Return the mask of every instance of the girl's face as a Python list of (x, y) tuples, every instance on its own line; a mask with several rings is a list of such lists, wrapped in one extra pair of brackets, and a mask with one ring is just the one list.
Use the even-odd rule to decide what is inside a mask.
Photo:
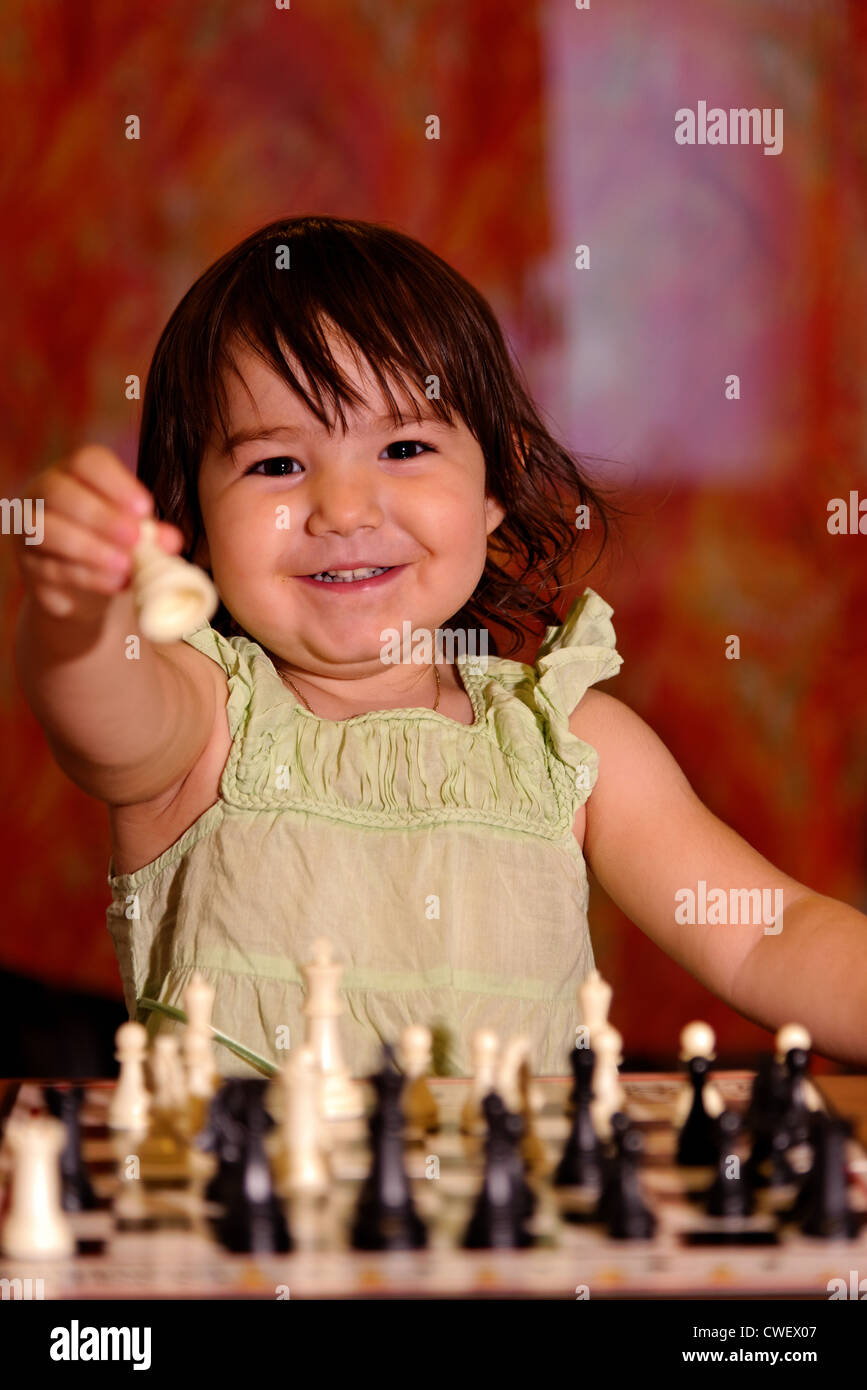
[[(428, 403), (419, 397), (422, 424), (412, 418), (397, 428), (387, 416), (387, 404), (365, 362), (360, 366), (340, 341), (330, 345), (341, 369), (365, 400), (365, 407), (347, 415), (347, 431), (330, 434), (285, 383), (257, 356), (243, 348), (234, 357), (253, 399), (233, 372), (227, 381), (230, 452), (212, 442), (202, 461), (197, 489), (207, 538), (195, 557), (210, 568), (224, 604), (243, 629), (296, 672), (358, 678), (381, 671), (382, 630), (395, 627), (402, 638), (404, 622), (432, 633), (467, 602), (486, 565), (487, 536), (503, 521), (505, 510), (484, 491), (485, 466), (481, 449), (462, 419), (451, 427), (433, 417)], [(364, 566), (400, 567), (377, 584), (362, 589), (308, 580), (316, 572)]]

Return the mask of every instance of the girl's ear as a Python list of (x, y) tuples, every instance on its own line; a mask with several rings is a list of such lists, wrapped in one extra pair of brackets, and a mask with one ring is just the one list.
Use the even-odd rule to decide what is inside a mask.
[(487, 521), (486, 526), (487, 535), (491, 535), (503, 521), (506, 515), (506, 511), (498, 501), (491, 495), (486, 495), (485, 502), (485, 508)]

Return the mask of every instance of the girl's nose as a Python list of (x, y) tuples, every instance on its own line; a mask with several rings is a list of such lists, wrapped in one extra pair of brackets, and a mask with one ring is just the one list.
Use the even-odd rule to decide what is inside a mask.
[(383, 520), (382, 505), (368, 479), (334, 479), (318, 484), (314, 494), (309, 498), (310, 508), (308, 519), (308, 529), (315, 533), (332, 530), (349, 531), (365, 526), (378, 526)]

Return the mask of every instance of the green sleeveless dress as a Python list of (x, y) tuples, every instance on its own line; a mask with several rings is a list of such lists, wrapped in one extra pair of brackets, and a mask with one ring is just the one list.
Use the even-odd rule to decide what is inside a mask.
[[(182, 1009), (185, 986), (196, 969), (215, 987), (214, 1027), (278, 1066), (304, 1038), (304, 984), (299, 969), (317, 936), (326, 936), (343, 964), (341, 1034), (345, 1058), (354, 1075), (366, 1074), (380, 1063), (382, 1041), (397, 1042), (405, 1024), (425, 1023), (434, 1031), (434, 1071), (442, 1075), (470, 1075), (469, 1039), (479, 1027), (530, 1035), (534, 1074), (564, 1074), (581, 1016), (575, 992), (594, 964), (587, 919), (588, 887), (584, 858), (571, 830), (575, 814), (596, 784), (598, 753), (568, 730), (569, 717), (590, 685), (615, 675), (621, 666), (608, 603), (587, 588), (558, 626), (548, 627), (534, 666), (487, 655), (485, 670), (459, 654), (456, 663), (476, 717), (469, 727), (428, 708), (381, 710), (334, 722), (311, 713), (296, 700), (259, 644), (243, 637), (225, 638), (205, 623), (183, 639), (225, 670), (231, 745), (217, 799), (165, 853), (134, 873), (117, 875), (110, 860), (107, 923), (118, 955), (128, 1012), (154, 1031), (182, 1025), (138, 1004), (144, 996)], [(227, 1048), (214, 1048), (223, 1075), (257, 1075), (255, 1068)]]

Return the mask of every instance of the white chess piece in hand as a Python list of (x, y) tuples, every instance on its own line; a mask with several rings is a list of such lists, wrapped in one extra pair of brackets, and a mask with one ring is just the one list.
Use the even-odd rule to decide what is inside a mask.
[(149, 518), (141, 521), (139, 541), (133, 553), (132, 570), (133, 589), (139, 612), (139, 622), (143, 635), (154, 643), (167, 643), (180, 639), (213, 616), (219, 601), (216, 590), (209, 576), (200, 568), (176, 556), (169, 555), (156, 543), (157, 524)]

